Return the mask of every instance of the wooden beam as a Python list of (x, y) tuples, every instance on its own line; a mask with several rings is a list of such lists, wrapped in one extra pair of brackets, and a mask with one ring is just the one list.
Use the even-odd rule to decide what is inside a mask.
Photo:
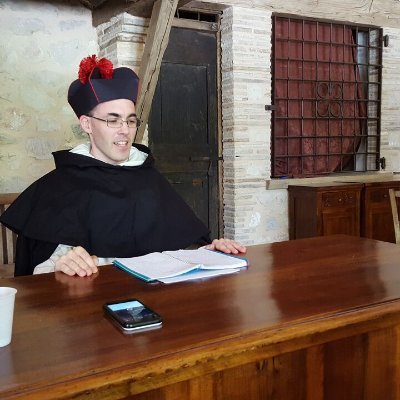
[[(92, 22), (94, 27), (110, 21), (112, 17), (125, 12), (138, 17), (150, 18), (155, 0), (81, 0), (79, 1), (87, 7), (92, 9)], [(202, 1), (186, 0), (178, 0), (177, 9), (188, 11), (210, 13), (219, 13), (229, 6), (215, 3), (207, 3)]]
[(177, 8), (180, 9), (178, 8), (183, 7), (192, 1), (190, 0), (179, 0), (178, 3)]
[(143, 137), (150, 112), (152, 102), (158, 79), (163, 56), (168, 43), (170, 31), (178, 3), (178, 0), (157, 0), (154, 4), (143, 54), (139, 73), (140, 85), (140, 91), (136, 107), (136, 111), (142, 123), (138, 130), (135, 141), (139, 143), (142, 142)]
[(220, 13), (230, 6), (225, 4), (204, 2), (206, 1), (189, 0), (191, 1), (180, 1), (178, 5), (178, 9), (186, 10), (190, 11), (194, 11), (208, 13), (206, 12), (213, 13)]
[(106, 22), (110, 22), (111, 18), (119, 14), (126, 12), (132, 15), (145, 18), (150, 18), (151, 16), (154, 3), (154, 0), (140, 0), (135, 2), (124, 0), (126, 1), (116, 0), (108, 0), (94, 10), (92, 14), (93, 26), (97, 27), (99, 25)]

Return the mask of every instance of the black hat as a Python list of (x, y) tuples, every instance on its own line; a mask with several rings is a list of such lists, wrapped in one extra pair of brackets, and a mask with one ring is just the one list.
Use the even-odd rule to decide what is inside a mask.
[(118, 99), (127, 99), (132, 101), (136, 104), (139, 83), (139, 79), (135, 72), (129, 68), (123, 67), (113, 69), (113, 64), (108, 59), (104, 58), (98, 60), (96, 56), (92, 55), (83, 59), (80, 64), (79, 69), (78, 79), (71, 83), (68, 92), (68, 101), (78, 118), (82, 115), (86, 115), (96, 106), (101, 103)]

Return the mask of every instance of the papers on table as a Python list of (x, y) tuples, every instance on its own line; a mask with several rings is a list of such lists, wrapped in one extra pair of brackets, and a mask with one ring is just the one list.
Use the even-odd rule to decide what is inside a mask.
[(143, 256), (128, 258), (118, 258), (113, 262), (118, 267), (147, 282), (156, 281), (167, 283), (179, 282), (183, 281), (233, 273), (237, 272), (242, 268), (248, 266), (247, 259), (201, 248), (196, 250), (181, 250), (150, 253)]

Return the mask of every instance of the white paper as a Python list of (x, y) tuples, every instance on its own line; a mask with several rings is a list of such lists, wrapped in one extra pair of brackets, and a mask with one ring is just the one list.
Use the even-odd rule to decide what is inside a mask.
[(148, 254), (143, 256), (128, 258), (117, 258), (114, 262), (122, 268), (126, 270), (130, 270), (132, 274), (145, 281), (158, 280), (166, 283), (179, 282), (187, 280), (196, 279), (236, 272), (242, 267), (247, 266), (247, 260), (225, 254), (204, 249), (199, 249), (195, 250), (188, 250), (166, 251), (162, 253), (157, 252)]
[(200, 248), (196, 250), (188, 250), (166, 251), (163, 253), (180, 260), (197, 264), (202, 266), (202, 269), (216, 269), (237, 268), (247, 266), (247, 260), (245, 259), (228, 254)]
[(172, 258), (162, 253), (150, 253), (144, 256), (129, 258), (118, 258), (117, 261), (133, 271), (145, 276), (153, 280), (157, 280), (161, 278), (166, 278), (182, 274), (199, 267), (195, 264), (189, 263)]
[(159, 281), (167, 284), (192, 280), (200, 279), (217, 276), (235, 273), (240, 271), (239, 267), (234, 269), (214, 270), (207, 269), (197, 270), (190, 272), (186, 273), (186, 274), (168, 278), (159, 279)]

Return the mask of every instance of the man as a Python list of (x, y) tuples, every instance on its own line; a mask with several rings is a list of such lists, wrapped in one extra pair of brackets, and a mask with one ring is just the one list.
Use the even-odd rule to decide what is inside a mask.
[(79, 119), (81, 127), (88, 135), (90, 142), (73, 149), (53, 152), (56, 168), (26, 189), (1, 217), (1, 222), (18, 234), (15, 276), (35, 273), (61, 271), (69, 275), (89, 276), (98, 271), (98, 266), (109, 263), (114, 257), (133, 257), (156, 251), (173, 250), (196, 245), (235, 254), (246, 251), (244, 247), (234, 241), (226, 239), (217, 239), (210, 243), (208, 230), (153, 166), (153, 158), (147, 146), (133, 144), (139, 122), (135, 110), (138, 88), (138, 76), (128, 68), (118, 68), (114, 70), (111, 62), (105, 58), (98, 60), (94, 55), (81, 61), (78, 79), (71, 84), (68, 93), (68, 101)]

